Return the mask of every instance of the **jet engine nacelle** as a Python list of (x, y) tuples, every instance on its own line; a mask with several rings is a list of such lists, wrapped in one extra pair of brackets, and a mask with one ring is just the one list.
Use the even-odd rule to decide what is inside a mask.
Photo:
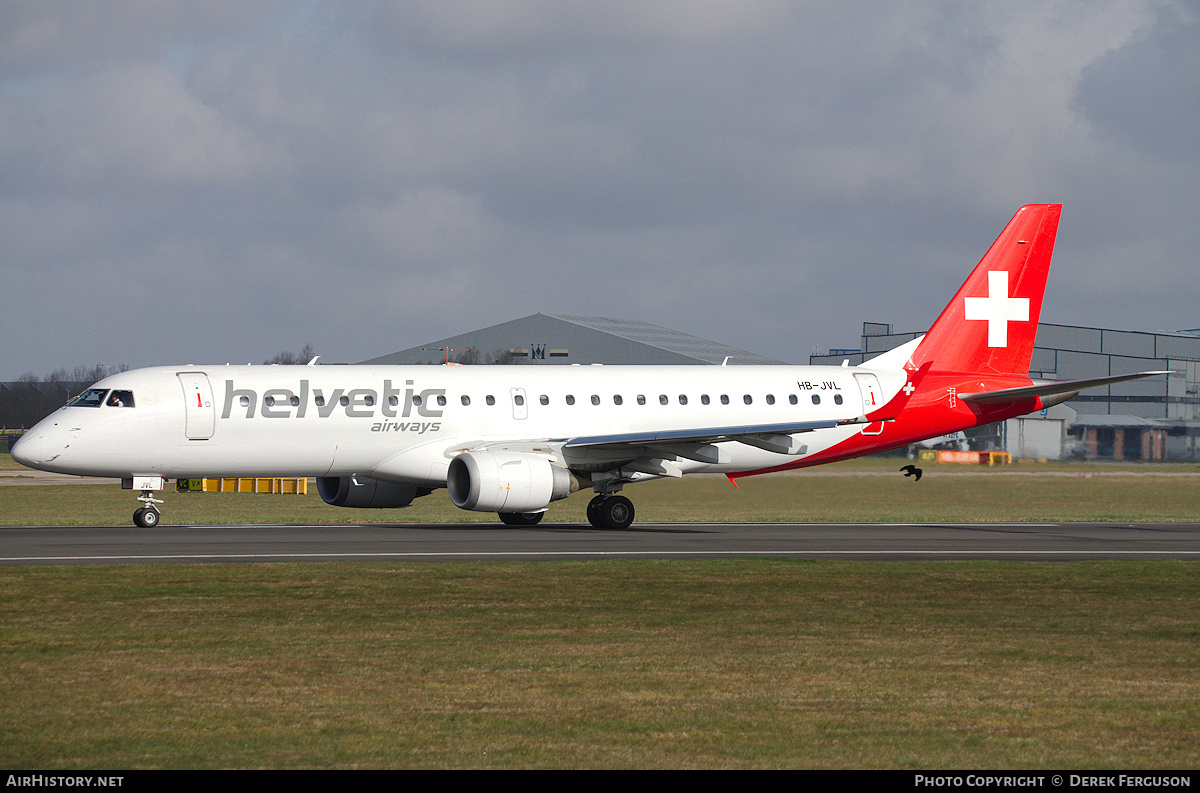
[(365, 477), (354, 476), (350, 477), (317, 477), (317, 489), (320, 496), (326, 503), (335, 506), (357, 508), (393, 508), (407, 506), (418, 496), (428, 493), (428, 489), (419, 488), (417, 485), (388, 482)]
[(543, 510), (552, 501), (564, 498), (572, 492), (572, 478), (568, 469), (552, 464), (547, 458), (534, 454), (515, 452), (466, 452), (455, 457), (450, 463), (447, 478), (447, 486), (453, 503), (461, 509), (478, 511), (524, 513)]

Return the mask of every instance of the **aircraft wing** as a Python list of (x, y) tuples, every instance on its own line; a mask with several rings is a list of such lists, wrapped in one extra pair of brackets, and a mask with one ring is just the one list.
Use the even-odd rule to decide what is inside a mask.
[(865, 419), (861, 418), (836, 419), (751, 425), (739, 425), (692, 429), (624, 433), (573, 437), (559, 440), (568, 448), (659, 445), (666, 443), (709, 443), (767, 435), (786, 435), (857, 423), (865, 423)]
[(1153, 376), (1170, 374), (1169, 370), (1136, 373), (1081, 380), (1063, 381), (1036, 381), (1032, 386), (1018, 387), (985, 392), (961, 393), (956, 396), (961, 400), (982, 403), (1007, 402), (1036, 396), (1041, 397), (1076, 393), (1084, 389)]
[[(849, 424), (866, 423), (867, 419), (861, 416), (856, 418), (815, 420), (777, 423), (621, 433), (571, 437), (558, 440), (565, 455), (589, 459), (597, 456), (614, 458), (628, 454), (634, 457), (681, 457), (705, 463), (719, 464), (728, 462), (729, 452), (713, 444), (724, 441), (734, 441), (776, 453), (794, 456), (805, 453), (807, 447), (792, 435)], [(652, 463), (647, 470), (659, 471), (660, 463)]]

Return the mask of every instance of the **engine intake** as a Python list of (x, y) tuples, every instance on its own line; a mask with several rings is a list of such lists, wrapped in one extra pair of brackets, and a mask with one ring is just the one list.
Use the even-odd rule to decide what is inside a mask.
[(461, 509), (477, 511), (522, 513), (542, 510), (552, 501), (564, 498), (573, 492), (572, 477), (567, 469), (553, 464), (545, 457), (534, 454), (515, 452), (466, 452), (454, 458), (448, 467), (447, 484), (452, 502)]

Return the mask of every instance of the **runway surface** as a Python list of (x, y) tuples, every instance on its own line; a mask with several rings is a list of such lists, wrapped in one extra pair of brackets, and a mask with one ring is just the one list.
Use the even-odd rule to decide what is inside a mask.
[(977, 559), (1067, 561), (1105, 559), (1200, 559), (1200, 523), (1168, 523), (1106, 524), (1067, 523), (853, 524), (789, 523), (638, 524), (625, 531), (597, 530), (583, 524), (545, 523), (528, 529), (486, 524), (373, 524), (170, 526), (142, 529), (129, 526), (39, 527), (0, 527), (0, 565), (175, 563), (239, 563), (293, 561), (355, 561), (546, 560), (620, 558), (758, 558), (904, 560), (964, 560)]

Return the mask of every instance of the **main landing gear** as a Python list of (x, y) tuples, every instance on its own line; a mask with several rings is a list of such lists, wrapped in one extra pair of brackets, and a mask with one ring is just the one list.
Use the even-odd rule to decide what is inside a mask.
[(543, 510), (539, 512), (523, 513), (498, 513), (501, 522), (509, 526), (532, 526), (538, 524), (545, 513)]
[[(587, 508), (587, 519), (592, 526), (599, 529), (623, 530), (629, 528), (634, 519), (634, 508), (632, 502), (626, 497), (610, 494), (604, 494), (593, 497)], [(527, 513), (498, 513), (501, 522), (507, 526), (526, 527), (538, 524), (546, 513), (542, 511)]]
[(635, 511), (632, 502), (624, 496), (608, 494), (601, 494), (594, 497), (589, 503), (587, 509), (587, 519), (594, 528), (621, 530), (627, 529), (633, 523)]

